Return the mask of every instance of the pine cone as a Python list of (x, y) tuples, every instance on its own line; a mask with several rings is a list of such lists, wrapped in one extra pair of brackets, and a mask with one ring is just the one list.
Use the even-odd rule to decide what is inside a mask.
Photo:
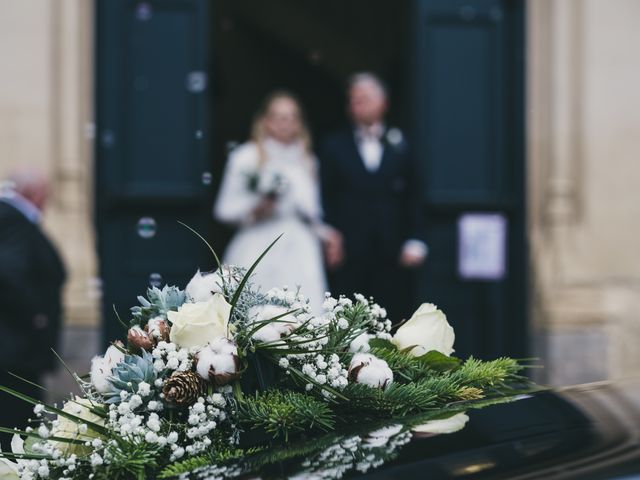
[(163, 392), (165, 396), (165, 400), (177, 406), (188, 406), (194, 404), (198, 398), (205, 395), (206, 389), (206, 383), (199, 375), (191, 371), (184, 371), (180, 372), (175, 372), (166, 380), (163, 388)]

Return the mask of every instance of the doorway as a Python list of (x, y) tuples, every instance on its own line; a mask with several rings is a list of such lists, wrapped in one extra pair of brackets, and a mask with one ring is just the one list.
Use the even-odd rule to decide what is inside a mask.
[[(124, 312), (158, 273), (169, 284), (185, 285), (196, 267), (212, 269), (212, 262), (199, 240), (175, 221), (180, 219), (210, 238), (217, 251), (222, 252), (231, 232), (212, 222), (211, 207), (230, 147), (247, 139), (253, 113), (268, 92), (284, 87), (301, 97), (315, 140), (345, 123), (343, 82), (354, 71), (371, 70), (387, 81), (392, 99), (389, 124), (406, 129), (414, 152), (425, 168), (423, 205), (431, 255), (420, 275), (420, 298), (436, 303), (446, 312), (457, 333), (456, 354), (487, 358), (502, 355), (525, 356), (527, 341), (527, 253), (525, 232), (524, 89), (524, 0), (416, 0), (398, 3), (391, 0), (242, 0), (147, 0), (96, 0), (96, 225), (103, 291), (105, 342), (122, 334), (112, 307)], [(459, 272), (459, 218), (468, 213), (497, 214), (506, 224), (505, 271), (494, 278), (464, 278)]]

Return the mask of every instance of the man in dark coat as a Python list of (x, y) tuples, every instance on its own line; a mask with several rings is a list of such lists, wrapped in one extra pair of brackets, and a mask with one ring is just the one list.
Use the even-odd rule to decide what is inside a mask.
[[(42, 397), (42, 390), (17, 379), (7, 372), (11, 372), (39, 385), (43, 373), (54, 368), (55, 362), (51, 348), (57, 348), (61, 319), (61, 289), (65, 279), (65, 268), (56, 250), (40, 227), (40, 217), (47, 198), (48, 191), (46, 178), (34, 172), (24, 172), (12, 178), (12, 187), (4, 187), (0, 193), (0, 384), (37, 398)], [(0, 427), (25, 427), (27, 418), (33, 417), (32, 406), (5, 393), (0, 393)], [(2, 448), (8, 448), (9, 437), (5, 435), (1, 437)]]
[(414, 271), (426, 259), (427, 247), (425, 242), (421, 204), (421, 178), (418, 166), (401, 131), (385, 125), (384, 119), (387, 108), (387, 93), (384, 85), (375, 75), (365, 73), (353, 75), (348, 87), (348, 109), (352, 122), (351, 128), (334, 134), (325, 141), (320, 152), (322, 190), (326, 221), (342, 234), (342, 242), (334, 240), (324, 242), (332, 293), (349, 295), (356, 292), (371, 296), (387, 310), (392, 321), (397, 323), (411, 313), (413, 306)]

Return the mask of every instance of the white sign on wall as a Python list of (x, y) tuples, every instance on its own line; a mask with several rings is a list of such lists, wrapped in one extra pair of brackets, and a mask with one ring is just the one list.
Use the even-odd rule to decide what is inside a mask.
[(458, 220), (458, 271), (461, 278), (472, 280), (500, 280), (505, 277), (506, 271), (507, 225), (507, 221), (504, 215), (499, 213), (467, 213), (461, 215)]

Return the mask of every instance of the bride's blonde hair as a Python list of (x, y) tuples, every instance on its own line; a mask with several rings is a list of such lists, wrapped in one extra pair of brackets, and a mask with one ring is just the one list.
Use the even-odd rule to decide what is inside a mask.
[(303, 109), (299, 100), (294, 94), (285, 90), (278, 90), (271, 93), (266, 97), (261, 106), (254, 116), (251, 133), (251, 139), (256, 145), (258, 153), (258, 164), (261, 168), (266, 161), (266, 153), (264, 147), (264, 141), (268, 136), (264, 125), (264, 121), (273, 103), (278, 100), (283, 99), (287, 99), (293, 102), (297, 110), (299, 126), (299, 131), (298, 138), (302, 143), (305, 159), (308, 162), (309, 168), (314, 169), (311, 135), (307, 125)]

